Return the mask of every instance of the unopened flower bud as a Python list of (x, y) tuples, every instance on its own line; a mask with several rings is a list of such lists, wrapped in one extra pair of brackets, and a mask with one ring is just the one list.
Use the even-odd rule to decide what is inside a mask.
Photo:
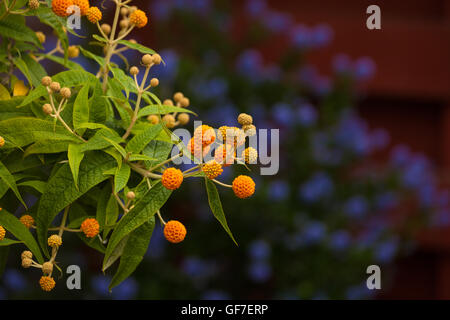
[(253, 117), (245, 113), (241, 113), (238, 117), (238, 123), (242, 125), (242, 126), (251, 125), (253, 122)]
[(162, 59), (160, 55), (159, 54), (155, 54), (151, 57), (153, 57), (153, 63), (157, 65), (159, 65), (162, 61)]
[(174, 104), (172, 100), (170, 99), (166, 99), (163, 101), (163, 105), (168, 106), (173, 106)]
[(148, 121), (153, 124), (158, 124), (159, 122), (159, 117), (155, 115), (149, 115), (147, 118)]
[(71, 90), (69, 88), (65, 87), (61, 89), (60, 92), (60, 93), (63, 97), (64, 98), (68, 99), (69, 97), (70, 99), (71, 94)]
[[(111, 26), (108, 24), (105, 23), (101, 25), (101, 27), (102, 31), (106, 34), (104, 35), (109, 35), (111, 31)], [(123, 7), (122, 9), (124, 9)]]
[(129, 25), (129, 23), (128, 19), (122, 19), (119, 24), (120, 28), (123, 29), (127, 28)]
[(177, 118), (179, 122), (181, 125), (185, 125), (189, 122), (190, 118), (189, 114), (185, 113), (180, 113)]
[(40, 5), (39, 0), (30, 0), (28, 3), (29, 8), (33, 10), (39, 8)]
[(179, 102), (181, 106), (181, 107), (185, 108), (189, 106), (190, 104), (190, 100), (188, 98), (184, 97), (185, 98), (182, 98)]
[(150, 82), (151, 86), (153, 87), (157, 87), (159, 84), (159, 80), (156, 78), (152, 78)]
[(44, 113), (48, 115), (52, 114), (53, 110), (51, 105), (47, 103), (43, 105), (42, 109)]
[(44, 274), (51, 274), (53, 270), (53, 263), (49, 262), (45, 262), (42, 266), (42, 270)]
[(138, 42), (134, 39), (130, 39), (129, 42), (135, 44)]
[(180, 102), (180, 100), (184, 98), (184, 97), (183, 93), (179, 92), (177, 92), (176, 94), (175, 92), (173, 99), (174, 97), (175, 102), (178, 102), (176, 103)]
[(153, 57), (151, 55), (147, 54), (145, 54), (142, 58), (142, 60), (141, 58), (142, 64), (143, 64), (147, 66), (153, 63)]
[(31, 251), (23, 251), (21, 254), (21, 258), (22, 260), (26, 258), (31, 259), (32, 259), (33, 255)]
[(248, 136), (254, 136), (256, 133), (256, 127), (253, 125), (246, 125), (241, 129), (243, 129), (245, 134)]
[(51, 77), (48, 76), (44, 76), (41, 80), (41, 84), (45, 86), (49, 86), (52, 82), (52, 81)]
[(166, 114), (162, 119), (164, 123), (165, 123), (168, 128), (173, 128), (175, 125), (175, 120), (174, 116), (170, 114)]
[(23, 260), (22, 258), (22, 267), (24, 268), (28, 268), (30, 267), (32, 263), (32, 259), (28, 258), (24, 258)]
[(130, 74), (133, 76), (137, 75), (139, 73), (139, 69), (135, 66), (132, 66), (130, 69)]
[(128, 8), (124, 7), (122, 7), (120, 11), (120, 12), (123, 16), (128, 15), (129, 12)]
[(135, 199), (135, 193), (133, 191), (129, 191), (126, 196), (127, 198), (127, 199), (131, 200)]
[(44, 33), (40, 31), (36, 31), (38, 32), (35, 32), (36, 36), (41, 44), (45, 43), (46, 39), (46, 37)]
[(57, 82), (51, 82), (51, 84), (49, 86), (52, 92), (58, 92), (61, 88), (59, 83)]
[(71, 58), (75, 58), (79, 56), (80, 51), (78, 47), (79, 46), (69, 46), (68, 49), (68, 57)]

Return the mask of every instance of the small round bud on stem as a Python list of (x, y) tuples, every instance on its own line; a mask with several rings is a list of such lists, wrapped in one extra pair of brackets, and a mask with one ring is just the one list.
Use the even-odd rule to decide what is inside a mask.
[(62, 245), (62, 238), (58, 235), (51, 235), (48, 239), (48, 245), (53, 248), (57, 248)]
[(122, 19), (119, 23), (119, 25), (121, 29), (125, 29), (128, 28), (129, 24), (129, 20), (127, 19)]
[(55, 286), (55, 281), (52, 277), (48, 276), (42, 276), (40, 280), (39, 279), (39, 283), (42, 289), (43, 290), (48, 292), (52, 290)]
[(127, 198), (127, 199), (131, 200), (135, 199), (135, 193), (133, 191), (129, 191), (126, 196)]
[(48, 104), (44, 104), (42, 108), (43, 112), (48, 115), (52, 114), (53, 110), (51, 105), (47, 103)]
[(157, 65), (161, 64), (162, 60), (161, 56), (159, 54), (155, 54), (151, 57), (153, 57), (153, 63)]
[(245, 113), (241, 113), (238, 117), (238, 123), (242, 125), (242, 126), (251, 125), (252, 125), (253, 121), (253, 117)]
[(68, 57), (71, 58), (75, 58), (79, 56), (80, 51), (78, 47), (76, 46), (69, 46), (68, 49)]
[(163, 101), (163, 105), (168, 106), (173, 106), (174, 104), (172, 100), (171, 99), (167, 99)]
[(0, 137), (0, 148), (4, 146), (5, 144), (5, 140), (1, 135)]
[(147, 118), (148, 121), (153, 124), (158, 124), (159, 122), (159, 117), (155, 115), (149, 115)]
[(41, 80), (41, 84), (45, 86), (49, 86), (52, 82), (52, 81), (51, 77), (48, 76), (44, 76)]
[(35, 32), (36, 36), (41, 44), (45, 43), (46, 39), (46, 37), (44, 33), (40, 31), (36, 31), (38, 32)]
[[(104, 35), (109, 35), (111, 31), (111, 26), (108, 24), (105, 23), (101, 25), (101, 30), (106, 34)], [(123, 7), (122, 9), (124, 9)]]
[(179, 122), (181, 125), (185, 125), (189, 122), (190, 118), (189, 114), (185, 113), (180, 113), (177, 118)]
[(39, 0), (30, 0), (28, 3), (29, 8), (33, 10), (39, 8), (40, 5)]
[(51, 91), (54, 92), (58, 92), (61, 88), (59, 83), (57, 82), (52, 82), (49, 87), (50, 87)]
[(133, 76), (137, 75), (139, 73), (139, 69), (135, 66), (132, 66), (130, 69), (130, 74)]
[(138, 9), (137, 6), (131, 6), (129, 9), (129, 13), (131, 13), (137, 10)]
[(168, 128), (172, 128), (175, 127), (175, 120), (174, 116), (170, 114), (166, 114), (162, 119), (164, 123), (165, 123)]
[(256, 127), (253, 125), (244, 125), (246, 126), (242, 126), (244, 127), (242, 128), (247, 136), (254, 136), (256, 133)]
[(185, 108), (189, 106), (190, 104), (190, 100), (188, 98), (184, 97), (185, 98), (182, 98), (179, 102), (181, 106), (181, 107)]
[(141, 58), (142, 64), (143, 64), (147, 66), (153, 63), (153, 57), (151, 55), (147, 54), (145, 54), (142, 58), (142, 60)]
[(24, 268), (28, 268), (30, 267), (32, 263), (32, 259), (26, 258), (24, 259), (22, 259), (22, 267)]
[(48, 275), (52, 273), (53, 269), (53, 263), (49, 262), (45, 262), (42, 266), (42, 269), (43, 273)]
[(120, 10), (121, 15), (125, 16), (129, 14), (129, 12), (128, 8), (124, 7), (123, 6)]
[(61, 89), (60, 92), (60, 94), (64, 97), (62, 98), (66, 98), (67, 99), (71, 97), (71, 90), (69, 88), (65, 87)]
[(33, 255), (31, 251), (23, 251), (21, 254), (21, 258), (22, 260), (27, 258), (28, 259), (32, 259)]
[(176, 94), (175, 92), (173, 99), (174, 97), (175, 102), (177, 102), (177, 103), (181, 101), (181, 99), (185, 98), (184, 97), (183, 93), (179, 92), (177, 92)]
[(153, 87), (157, 87), (159, 84), (159, 80), (156, 78), (152, 78), (150, 82), (151, 86)]

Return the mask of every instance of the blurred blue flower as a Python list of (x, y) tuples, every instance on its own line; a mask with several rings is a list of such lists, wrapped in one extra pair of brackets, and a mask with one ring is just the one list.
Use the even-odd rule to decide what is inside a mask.
[(337, 54), (333, 59), (332, 63), (333, 69), (335, 72), (340, 73), (345, 73), (350, 71), (351, 69), (351, 61), (349, 56), (345, 54)]
[(261, 16), (266, 12), (267, 8), (267, 4), (266, 0), (248, 0), (246, 3), (245, 8), (246, 12), (250, 14), (249, 15), (254, 17)]
[(230, 125), (233, 123), (235, 123), (238, 115), (239, 114), (237, 108), (233, 104), (229, 103), (227, 104), (217, 105), (210, 109), (206, 115), (206, 119), (212, 124), (220, 126), (225, 124)]
[(293, 116), (293, 112), (289, 104), (283, 102), (279, 102), (272, 107), (272, 115), (275, 120), (280, 124), (285, 125), (283, 126), (288, 126), (292, 124), (294, 120)]
[(204, 99), (218, 99), (222, 98), (226, 95), (228, 88), (228, 84), (225, 79), (217, 77), (209, 80), (199, 80), (191, 83), (193, 84), (192, 88), (195, 94)]
[(186, 258), (185, 258), (181, 266), (182, 269), (185, 274), (192, 278), (205, 278), (210, 276), (213, 272), (213, 266), (208, 262), (202, 259), (195, 257), (188, 257)]
[(93, 291), (97, 294), (101, 296), (109, 296), (109, 285), (111, 281), (111, 278), (107, 276), (101, 275), (97, 275), (90, 278), (92, 279), (90, 280)]
[(130, 300), (135, 298), (138, 292), (138, 285), (137, 281), (133, 278), (128, 278), (125, 280), (116, 287), (112, 289), (112, 295), (114, 299), (119, 300)]
[(148, 249), (146, 255), (147, 256), (153, 259), (157, 259), (161, 257), (164, 253), (166, 248), (167, 242), (164, 236), (163, 232), (163, 228), (155, 228), (152, 235)]
[(349, 199), (344, 205), (344, 213), (350, 217), (355, 218), (361, 218), (368, 212), (369, 206), (368, 202), (366, 198), (360, 195), (356, 195)]
[(272, 273), (272, 269), (270, 265), (266, 262), (260, 261), (256, 261), (251, 264), (248, 269), (248, 273), (250, 278), (255, 282), (262, 283), (260, 282), (265, 282), (271, 277)]
[(264, 17), (263, 21), (264, 25), (271, 31), (277, 33), (284, 32), (289, 29), (292, 23), (292, 19), (291, 16), (285, 13), (275, 12), (270, 12)]
[(376, 293), (376, 290), (371, 290), (367, 288), (367, 285), (368, 284), (364, 283), (359, 285), (353, 286), (347, 289), (346, 294), (346, 298), (350, 300), (366, 299), (372, 296)]
[(286, 181), (280, 180), (276, 180), (269, 183), (268, 192), (268, 198), (274, 201), (282, 201), (286, 199), (289, 195), (290, 190), (289, 185)]
[(375, 150), (379, 150), (384, 148), (387, 147), (390, 141), (390, 137), (388, 132), (386, 130), (382, 129), (377, 129), (372, 132), (370, 136), (370, 140), (371, 148)]
[(333, 37), (333, 32), (332, 28), (328, 25), (324, 24), (320, 24), (316, 26), (311, 30), (311, 43), (315, 48), (319, 48), (323, 47), (327, 45), (332, 41)]
[(366, 57), (362, 57), (362, 58), (357, 59), (354, 65), (354, 73), (355, 77), (359, 80), (366, 80), (374, 76), (374, 75), (376, 71), (376, 65), (374, 61), (370, 58)]
[(316, 123), (318, 116), (317, 110), (312, 106), (309, 104), (305, 103), (300, 105), (297, 111), (297, 120), (299, 124), (303, 127), (308, 127), (312, 126)]
[(318, 221), (312, 221), (307, 224), (302, 231), (303, 235), (304, 242), (307, 244), (313, 244), (318, 242), (322, 240), (326, 234), (326, 227), (322, 222)]
[(334, 186), (332, 180), (323, 172), (319, 172), (314, 175), (300, 187), (300, 196), (304, 201), (309, 202), (315, 202), (319, 200), (329, 196), (333, 192)]
[(311, 31), (304, 25), (298, 25), (293, 28), (292, 28), (290, 37), (291, 41), (292, 44), (296, 47), (300, 49), (304, 49), (309, 47), (312, 43)]
[(254, 79), (258, 78), (260, 73), (262, 70), (263, 62), (263, 58), (260, 52), (254, 49), (249, 49), (241, 53), (237, 58), (236, 62), (236, 66), (237, 72), (249, 78)]
[(6, 269), (4, 272), (3, 276), (3, 280), (5, 287), (6, 287), (12, 291), (16, 292), (20, 292), (26, 289), (27, 287), (27, 282), (25, 278), (21, 273), (14, 269)]
[(315, 132), (311, 135), (312, 153), (313, 159), (320, 164), (327, 165), (339, 165), (343, 157), (342, 150), (331, 144), (330, 141), (331, 140), (328, 134), (324, 132), (319, 131)]
[(169, 1), (163, 0), (158, 0), (153, 2), (152, 2), (150, 6), (150, 10), (152, 14), (152, 18), (153, 17), (157, 20), (164, 20), (168, 18), (172, 7)]
[(316, 77), (313, 83), (313, 88), (316, 94), (320, 96), (323, 96), (329, 94), (332, 88), (332, 82), (330, 78), (326, 76), (320, 76)]
[(271, 253), (271, 249), (269, 244), (264, 240), (258, 240), (254, 241), (250, 244), (248, 252), (251, 258), (255, 260), (264, 260), (269, 258)]
[(299, 81), (306, 85), (310, 85), (314, 84), (316, 80), (319, 76), (318, 75), (317, 69), (313, 65), (305, 64), (300, 68), (298, 76), (299, 76)]
[(444, 209), (433, 212), (430, 223), (431, 223), (431, 226), (440, 227), (449, 226), (450, 224), (450, 213), (448, 209)]
[(435, 185), (431, 183), (426, 183), (420, 186), (419, 185), (418, 194), (419, 202), (422, 207), (431, 207), (433, 204), (436, 197), (437, 190)]
[(369, 138), (367, 134), (367, 124), (361, 119), (351, 112), (343, 114), (339, 122), (335, 136), (336, 142), (342, 147), (346, 149), (359, 155), (365, 155), (371, 151), (371, 147)]
[(351, 243), (351, 237), (349, 233), (345, 230), (338, 230), (330, 235), (330, 247), (333, 249), (337, 251), (345, 250)]
[(416, 155), (411, 158), (409, 162), (404, 169), (402, 175), (402, 183), (405, 187), (412, 188), (418, 188), (427, 183), (431, 182), (432, 178), (429, 170), (430, 168), (428, 160), (422, 155)]
[(398, 248), (398, 241), (395, 237), (391, 239), (387, 240), (377, 245), (375, 249), (375, 258), (377, 262), (383, 263), (387, 263), (391, 262), (394, 258), (397, 252)]
[(156, 65), (152, 68), (153, 76), (158, 78), (163, 81), (172, 81), (175, 77), (177, 75), (179, 62), (179, 58), (178, 54), (174, 51), (169, 49), (164, 49), (159, 52), (165, 63), (161, 63), (160, 65)]
[(390, 191), (385, 191), (387, 192), (383, 192), (376, 195), (374, 200), (375, 206), (377, 209), (382, 211), (389, 210), (396, 206), (397, 204), (397, 197), (395, 193)]
[(390, 158), (390, 162), (396, 167), (402, 167), (408, 163), (411, 156), (411, 155), (410, 151), (408, 147), (404, 145), (396, 145), (391, 151)]
[(202, 299), (205, 300), (229, 300), (232, 298), (226, 292), (218, 290), (209, 290), (204, 293)]

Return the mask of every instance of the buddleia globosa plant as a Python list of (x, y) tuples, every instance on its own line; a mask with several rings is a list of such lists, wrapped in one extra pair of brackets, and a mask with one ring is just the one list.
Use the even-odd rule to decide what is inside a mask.
[[(8, 245), (27, 246), (21, 255), (21, 267), (41, 269), (36, 278), (42, 290), (51, 291), (55, 286), (55, 269), (61, 270), (57, 257), (66, 237), (78, 236), (85, 244), (104, 254), (102, 272), (117, 262), (118, 266), (110, 285), (110, 289), (122, 282), (136, 269), (147, 249), (157, 219), (161, 221), (166, 239), (172, 243), (181, 243), (185, 238), (188, 230), (181, 222), (162, 218), (161, 209), (172, 193), (181, 186), (184, 180), (191, 177), (204, 179), (210, 206), (214, 215), (229, 235), (234, 240), (225, 218), (216, 184), (230, 188), (240, 198), (251, 197), (255, 190), (255, 184), (249, 176), (240, 175), (229, 186), (217, 180), (223, 171), (222, 167), (235, 163), (243, 165), (256, 162), (257, 149), (244, 147), (249, 137), (256, 134), (251, 115), (241, 114), (238, 119), (241, 128), (224, 126), (217, 130), (207, 125), (198, 126), (186, 146), (171, 129), (190, 122), (189, 99), (179, 92), (162, 102), (151, 90), (159, 85), (159, 80), (151, 77), (153, 67), (164, 63), (163, 58), (154, 51), (127, 38), (134, 29), (148, 27), (149, 21), (146, 13), (130, 4), (131, 0), (114, 0), (115, 10), (112, 25), (103, 21), (103, 11), (84, 0), (64, 0), (42, 1), (4, 0), (0, 9), (0, 69), (2, 83), (0, 87), (0, 202), (2, 209), (0, 213), (0, 266), (6, 261)], [(97, 27), (99, 33), (90, 35), (95, 44), (103, 48), (103, 56), (95, 54), (80, 46), (69, 45), (67, 33), (76, 34), (76, 30), (67, 27), (72, 14), (78, 14), (82, 25), (92, 23)], [(46, 33), (28, 28), (25, 21), (32, 16), (50, 26), (58, 38), (55, 48), (45, 53), (42, 45), (46, 40)], [(91, 74), (73, 61), (81, 53), (99, 65)], [(49, 76), (41, 64), (41, 60), (50, 60), (61, 65), (66, 70)], [(128, 50), (138, 50), (142, 55), (140, 61), (131, 66), (122, 53)], [(189, 158), (195, 165), (183, 172), (175, 166), (174, 159)], [(127, 63), (124, 71), (114, 61), (118, 57)], [(25, 207), (25, 214), (18, 218), (14, 213)], [(209, 153), (212, 159), (207, 161), (203, 158)], [(24, 201), (34, 196), (36, 201)], [(236, 152), (241, 146), (242, 152)]]

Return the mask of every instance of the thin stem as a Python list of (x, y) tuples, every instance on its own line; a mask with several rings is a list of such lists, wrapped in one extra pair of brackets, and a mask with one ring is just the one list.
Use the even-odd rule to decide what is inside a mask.
[(161, 179), (161, 175), (158, 175), (148, 171), (147, 170), (136, 165), (132, 163), (128, 162), (129, 166), (130, 164), (131, 169), (140, 174), (144, 177), (146, 178)]
[[(69, 210), (70, 207), (68, 205), (65, 209), (60, 227), (59, 228), (58, 236), (62, 238)], [(54, 247), (52, 251), (52, 255), (50, 261), (52, 263), (54, 263), (58, 250), (58, 248)]]
[(212, 181), (214, 181), (216, 183), (220, 185), (228, 188), (232, 188), (232, 185), (229, 185), (221, 182), (215, 179), (212, 179)]
[(171, 162), (176, 159), (182, 156), (183, 155), (181, 151), (180, 153), (154, 166), (147, 170), (151, 172), (166, 164)]
[(183, 174), (183, 175), (190, 172), (195, 170), (202, 166), (203, 165), (198, 165), (196, 166), (191, 168), (184, 171)]
[(166, 225), (166, 223), (162, 217), (159, 210), (156, 211), (158, 212), (156, 212), (159, 219), (162, 225)]

